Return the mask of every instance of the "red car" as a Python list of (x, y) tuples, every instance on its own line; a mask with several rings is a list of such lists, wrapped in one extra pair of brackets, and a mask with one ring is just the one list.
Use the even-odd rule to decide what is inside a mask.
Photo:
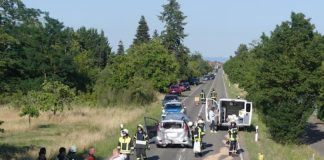
[(186, 91), (186, 87), (182, 84), (177, 85), (180, 87), (181, 91), (182, 92)]
[(170, 94), (174, 94), (181, 95), (182, 90), (181, 89), (179, 85), (171, 85), (169, 88), (169, 92)]

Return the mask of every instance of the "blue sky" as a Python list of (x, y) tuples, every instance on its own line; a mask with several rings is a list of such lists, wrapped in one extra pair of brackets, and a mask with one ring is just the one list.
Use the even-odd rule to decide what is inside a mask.
[[(192, 52), (197, 51), (201, 52), (204, 57), (228, 57), (234, 53), (240, 43), (248, 44), (252, 41), (258, 39), (262, 32), (269, 34), (277, 24), (289, 19), (291, 11), (304, 13), (309, 18), (311, 18), (311, 22), (316, 25), (316, 30), (323, 34), (324, 32), (324, 0), (318, 0), (241, 0), (179, 0), (181, 5), (181, 9), (187, 17), (186, 22), (188, 23), (185, 27), (185, 33), (189, 35), (185, 40), (185, 44)], [(163, 28), (163, 24), (159, 21), (157, 17), (163, 9), (160, 7), (168, 1), (164, 0), (67, 0), (23, 0), (27, 7), (40, 9), (49, 12), (51, 16), (60, 20), (67, 26), (77, 28), (83, 26), (95, 28), (104, 30), (114, 51), (116, 50), (118, 41), (122, 40), (127, 48), (132, 43), (141, 14), (145, 16), (151, 33), (156, 29), (160, 32)]]

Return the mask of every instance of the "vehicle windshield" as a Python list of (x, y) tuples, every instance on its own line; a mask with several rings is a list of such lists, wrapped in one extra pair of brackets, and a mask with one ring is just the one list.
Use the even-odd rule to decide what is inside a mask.
[(182, 128), (182, 123), (180, 122), (164, 122), (163, 124), (163, 128), (168, 129), (177, 129)]
[(178, 97), (176, 96), (166, 96), (164, 99), (165, 101), (178, 100)]
[(179, 104), (166, 104), (165, 107), (166, 110), (171, 109), (182, 109), (182, 106)]

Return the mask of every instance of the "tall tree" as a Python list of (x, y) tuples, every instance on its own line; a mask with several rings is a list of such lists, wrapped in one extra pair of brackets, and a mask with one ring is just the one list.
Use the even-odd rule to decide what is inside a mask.
[(135, 36), (135, 39), (133, 41), (133, 45), (144, 43), (148, 42), (150, 40), (149, 29), (149, 28), (146, 21), (144, 16), (141, 16), (137, 30), (137, 32)]
[(180, 75), (183, 75), (188, 74), (186, 69), (188, 57), (189, 50), (183, 45), (183, 41), (186, 36), (187, 36), (184, 32), (184, 27), (186, 24), (184, 21), (186, 17), (180, 9), (180, 4), (175, 0), (169, 0), (169, 3), (162, 6), (163, 10), (160, 15), (159, 18), (164, 24), (165, 22), (164, 28), (165, 30), (161, 33), (162, 41), (163, 45), (172, 53), (175, 55), (180, 65)]
[(118, 45), (117, 54), (117, 55), (121, 55), (125, 54), (124, 46), (122, 41), (120, 40)]
[(156, 28), (153, 33), (152, 38), (155, 39), (159, 37), (159, 34)]
[(247, 45), (243, 44), (240, 44), (237, 50), (236, 52), (235, 50), (235, 55), (238, 55), (244, 52), (247, 52), (248, 50), (248, 49)]

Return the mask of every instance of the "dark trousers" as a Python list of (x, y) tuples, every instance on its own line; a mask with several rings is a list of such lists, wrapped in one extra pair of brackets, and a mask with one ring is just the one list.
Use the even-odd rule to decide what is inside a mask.
[(230, 141), (230, 152), (236, 152), (237, 150), (237, 141)]
[(144, 160), (146, 157), (146, 148), (137, 148), (135, 149), (136, 153), (136, 158), (139, 160), (143, 157)]
[(212, 123), (210, 125), (210, 130), (212, 131), (216, 131), (216, 125), (215, 120), (212, 120)]

